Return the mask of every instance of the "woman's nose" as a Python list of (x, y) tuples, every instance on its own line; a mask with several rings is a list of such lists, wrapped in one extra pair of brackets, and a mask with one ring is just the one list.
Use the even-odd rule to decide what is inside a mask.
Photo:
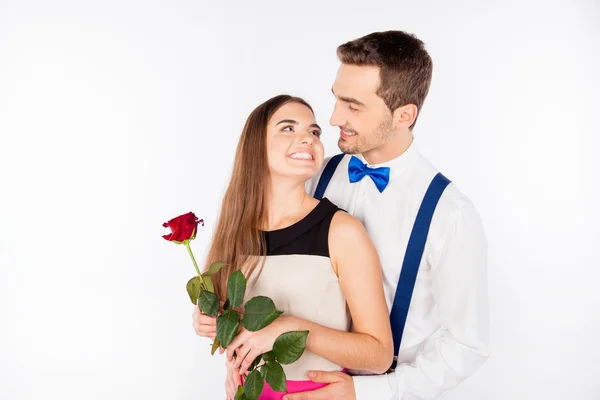
[(303, 134), (301, 138), (301, 143), (304, 144), (312, 145), (314, 140), (314, 136), (312, 133), (308, 132), (304, 134)]

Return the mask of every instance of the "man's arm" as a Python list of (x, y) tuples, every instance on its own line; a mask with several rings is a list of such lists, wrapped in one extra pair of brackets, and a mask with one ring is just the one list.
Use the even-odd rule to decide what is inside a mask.
[(487, 311), (486, 240), (479, 215), (471, 204), (466, 204), (448, 230), (445, 243), (437, 261), (432, 260), (432, 288), (435, 300), (435, 308), (441, 327), (422, 344), (415, 361), (409, 364), (398, 364), (396, 371), (386, 375), (353, 377), (357, 400), (381, 399), (430, 400), (457, 386), (462, 381), (476, 372), (489, 356), (486, 342), (487, 320)]

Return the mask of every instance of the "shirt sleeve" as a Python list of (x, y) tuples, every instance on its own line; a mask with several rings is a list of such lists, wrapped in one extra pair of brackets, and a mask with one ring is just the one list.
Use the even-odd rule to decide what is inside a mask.
[(379, 399), (426, 400), (435, 399), (447, 391), (454, 388), (465, 379), (474, 374), (489, 357), (487, 345), (487, 276), (486, 272), (487, 246), (483, 228), (478, 213), (470, 203), (463, 207), (447, 230), (446, 238), (436, 262), (431, 266), (433, 295), (435, 300), (435, 311), (441, 327), (424, 341), (414, 361), (408, 364), (399, 363), (395, 371), (389, 374), (376, 376), (353, 376), (357, 400)]
[(380, 399), (384, 400), (395, 399), (398, 391), (398, 383), (395, 377), (395, 372), (382, 375), (367, 375), (369, 376), (361, 375), (353, 376), (356, 398), (358, 400)]

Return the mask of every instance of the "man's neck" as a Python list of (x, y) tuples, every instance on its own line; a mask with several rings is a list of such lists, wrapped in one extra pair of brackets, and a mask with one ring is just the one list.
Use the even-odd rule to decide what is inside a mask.
[(404, 154), (411, 145), (414, 139), (412, 132), (411, 130), (406, 133), (400, 134), (383, 145), (363, 153), (361, 154), (370, 165), (375, 165), (387, 162), (396, 158)]

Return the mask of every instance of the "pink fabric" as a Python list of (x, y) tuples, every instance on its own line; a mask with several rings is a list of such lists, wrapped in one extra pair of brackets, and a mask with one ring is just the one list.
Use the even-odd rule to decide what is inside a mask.
[[(263, 391), (261, 395), (258, 400), (282, 400), (284, 395), (292, 393), (297, 393), (314, 390), (327, 386), (327, 384), (315, 383), (310, 380), (287, 380), (286, 382), (287, 392), (276, 392), (265, 382)], [(242, 386), (244, 382), (244, 376), (242, 376)], [(346, 369), (345, 369), (340, 372), (346, 372)]]
[(297, 381), (287, 380), (286, 383), (288, 392), (274, 392), (272, 388), (265, 382), (264, 390), (258, 400), (280, 400), (288, 393), (296, 393), (308, 391), (318, 389), (326, 386), (326, 384), (315, 383), (309, 380), (305, 381)]

